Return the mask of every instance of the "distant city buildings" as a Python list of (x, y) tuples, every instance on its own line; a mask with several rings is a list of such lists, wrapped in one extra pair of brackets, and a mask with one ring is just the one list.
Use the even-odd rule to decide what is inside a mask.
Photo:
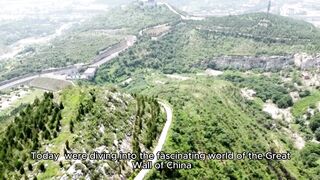
[[(319, 12), (320, 6), (318, 2), (319, 1), (310, 1), (312, 0), (307, 1), (305, 0), (305, 1), (294, 3), (288, 3), (281, 6), (280, 11), (280, 15), (292, 17), (304, 20), (308, 22), (312, 23), (317, 26), (320, 27), (320, 14)], [(314, 6), (310, 6), (311, 3)]]

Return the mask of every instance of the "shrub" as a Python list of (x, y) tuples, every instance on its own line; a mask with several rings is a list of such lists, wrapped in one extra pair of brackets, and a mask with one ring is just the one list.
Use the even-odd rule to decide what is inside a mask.
[(299, 92), (299, 96), (302, 98), (309, 96), (310, 96), (311, 92), (308, 90), (303, 91)]
[(39, 167), (39, 168), (41, 172), (45, 172), (46, 171), (45, 167), (43, 163), (41, 163)]
[(283, 96), (280, 100), (276, 101), (276, 105), (277, 104), (279, 108), (285, 108), (289, 107), (293, 105), (293, 102), (291, 97), (287, 95), (288, 96)]
[(22, 176), (25, 172), (24, 168), (22, 166), (20, 169), (20, 173)]
[(316, 129), (318, 130), (315, 131), (315, 137), (317, 141), (320, 141), (320, 127)]
[(29, 162), (28, 166), (28, 170), (31, 171), (33, 170), (33, 167)]
[(315, 132), (319, 127), (320, 129), (320, 113), (316, 114), (310, 121), (309, 127), (310, 127), (313, 132)]

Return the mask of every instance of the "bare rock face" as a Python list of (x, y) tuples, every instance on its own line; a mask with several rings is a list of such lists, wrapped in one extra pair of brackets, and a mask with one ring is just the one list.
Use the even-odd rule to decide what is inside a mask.
[(204, 65), (208, 67), (208, 68), (219, 69), (233, 69), (244, 70), (257, 69), (261, 69), (266, 71), (279, 70), (288, 68), (293, 66), (294, 64), (294, 60), (293, 56), (272, 56), (268, 57), (264, 56), (260, 57), (246, 56), (225, 56), (221, 57), (217, 57), (210, 60), (205, 61), (201, 62), (202, 67)]
[(320, 54), (313, 55), (309, 55), (305, 53), (299, 53), (294, 55), (294, 62), (295, 66), (300, 68), (304, 70), (314, 68), (320, 68)]
[(320, 69), (320, 53), (315, 55), (311, 55), (304, 53), (299, 53), (292, 56), (261, 56), (257, 57), (251, 56), (228, 56), (216, 57), (212, 59), (202, 61), (196, 66), (200, 66), (204, 68), (209, 68), (221, 70), (229, 69), (246, 70), (256, 69), (260, 69), (264, 71), (270, 71), (286, 69), (294, 66), (299, 68), (305, 70), (316, 68)]

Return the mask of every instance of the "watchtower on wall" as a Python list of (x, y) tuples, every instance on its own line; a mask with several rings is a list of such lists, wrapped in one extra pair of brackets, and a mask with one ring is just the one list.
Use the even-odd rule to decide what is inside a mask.
[(143, 4), (143, 6), (148, 7), (155, 7), (157, 4), (156, 0), (142, 0)]

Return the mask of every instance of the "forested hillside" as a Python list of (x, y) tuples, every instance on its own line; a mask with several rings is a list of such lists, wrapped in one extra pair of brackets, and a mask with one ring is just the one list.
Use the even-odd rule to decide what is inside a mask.
[[(95, 162), (87, 160), (82, 161), (70, 160), (65, 159), (63, 155), (71, 152), (76, 153), (85, 152), (90, 153), (94, 151), (107, 151), (111, 153), (127, 152), (136, 153), (145, 152), (150, 152), (163, 127), (165, 121), (163, 112), (157, 101), (152, 97), (125, 94), (118, 92), (114, 89), (105, 89), (89, 87), (78, 87), (65, 90), (59, 94), (45, 93), (43, 99), (37, 99), (31, 104), (21, 110), (4, 132), (1, 133), (0, 170), (0, 174), (1, 178), (13, 179), (32, 178), (44, 179), (64, 176), (65, 177), (79, 177), (79, 174), (74, 174), (73, 169), (81, 170), (82, 177), (89, 176), (95, 179), (103, 178), (107, 172), (110, 178), (116, 178), (120, 176), (127, 177), (131, 176), (132, 170), (126, 161), (117, 162), (113, 161), (99, 161)], [(59, 161), (47, 161), (31, 159), (31, 151), (43, 152), (46, 151), (53, 153), (60, 153)], [(102, 169), (98, 169), (99, 166), (106, 166)]]
[(28, 168), (31, 172), (33, 168), (37, 169), (31, 164), (26, 162), (30, 156), (30, 150), (38, 150), (42, 147), (43, 143), (42, 142), (50, 140), (57, 137), (61, 130), (62, 111), (64, 107), (62, 103), (58, 104), (53, 99), (54, 97), (52, 93), (44, 93), (44, 100), (35, 99), (34, 103), (27, 105), (27, 107), (20, 111), (18, 115), (14, 119), (14, 120), (1, 135), (1, 139), (0, 143), (1, 147), (0, 157), (1, 161), (0, 167), (1, 173), (1, 178), (7, 178), (11, 176), (6, 176), (6, 173), (10, 174), (16, 171), (23, 175)]
[(234, 56), (243, 57), (248, 56), (253, 57), (286, 56), (292, 57), (296, 53), (308, 53), (313, 54), (320, 51), (320, 44), (317, 40), (320, 35), (320, 31), (311, 24), (304, 22), (273, 15), (259, 14), (210, 18), (204, 21), (189, 21), (181, 23), (175, 26), (169, 34), (157, 41), (153, 41), (148, 38), (141, 39), (136, 46), (112, 62), (113, 66), (107, 65), (100, 69), (96, 78), (96, 82), (103, 82), (107, 81), (112, 82), (117, 78), (122, 77), (121, 80), (123, 80), (141, 69), (147, 68), (161, 71), (164, 73), (187, 73), (194, 72), (203, 68), (215, 68), (215, 63), (211, 59), (227, 56)]
[[(263, 111), (259, 100), (249, 101), (240, 95), (240, 88), (220, 78), (191, 76), (189, 80), (174, 80), (158, 74), (146, 73), (145, 79), (137, 79), (136, 82), (125, 88), (130, 92), (140, 92), (149, 96), (156, 95), (163, 99), (167, 99), (173, 105), (174, 113), (174, 119), (169, 138), (166, 142), (164, 152), (197, 152), (210, 153), (233, 152), (290, 152), (292, 159), (287, 161), (249, 160), (223, 160), (192, 161), (188, 160), (178, 162), (192, 162), (194, 168), (190, 169), (171, 169), (155, 170), (149, 175), (147, 179), (172, 179), (197, 178), (201, 177), (206, 178), (216, 177), (219, 179), (226, 179), (231, 178), (238, 179), (251, 178), (266, 179), (278, 179), (282, 178), (291, 179), (317, 179), (319, 165), (318, 161), (320, 154), (318, 150), (320, 146), (314, 143), (307, 144), (305, 148), (300, 151), (295, 148), (292, 140), (282, 129), (284, 122), (273, 119)], [(268, 90), (267, 86), (264, 90)]]
[[(299, 158), (299, 152), (293, 148), (291, 140), (281, 133), (281, 123), (273, 120), (261, 111), (260, 106), (257, 102), (250, 102), (241, 97), (238, 88), (225, 81), (214, 78), (207, 78), (193, 77), (189, 80), (182, 81), (165, 78), (160, 75), (154, 76), (148, 73), (144, 80), (140, 79), (136, 82), (128, 87), (128, 91), (139, 92), (150, 95), (157, 95), (163, 99), (167, 99), (173, 105), (174, 113), (174, 122), (170, 134), (169, 139), (166, 143), (164, 151), (173, 153), (176, 152), (202, 152), (206, 153), (233, 152), (265, 152), (267, 151), (280, 152), (290, 151), (294, 158), (290, 161), (251, 161), (247, 160), (243, 161), (209, 161), (193, 161), (193, 168), (185, 170), (170, 169), (156, 170), (147, 179), (168, 178), (166, 179), (191, 177), (196, 178), (200, 175), (205, 178), (216, 177), (223, 179), (228, 178), (255, 178), (274, 179), (279, 176), (288, 178), (293, 177), (298, 178), (303, 176), (308, 177), (311, 173), (308, 171), (300, 172), (304, 167)], [(271, 129), (273, 123), (278, 123), (276, 129)], [(315, 147), (310, 151), (316, 151)], [(163, 84), (156, 83), (163, 82)]]

